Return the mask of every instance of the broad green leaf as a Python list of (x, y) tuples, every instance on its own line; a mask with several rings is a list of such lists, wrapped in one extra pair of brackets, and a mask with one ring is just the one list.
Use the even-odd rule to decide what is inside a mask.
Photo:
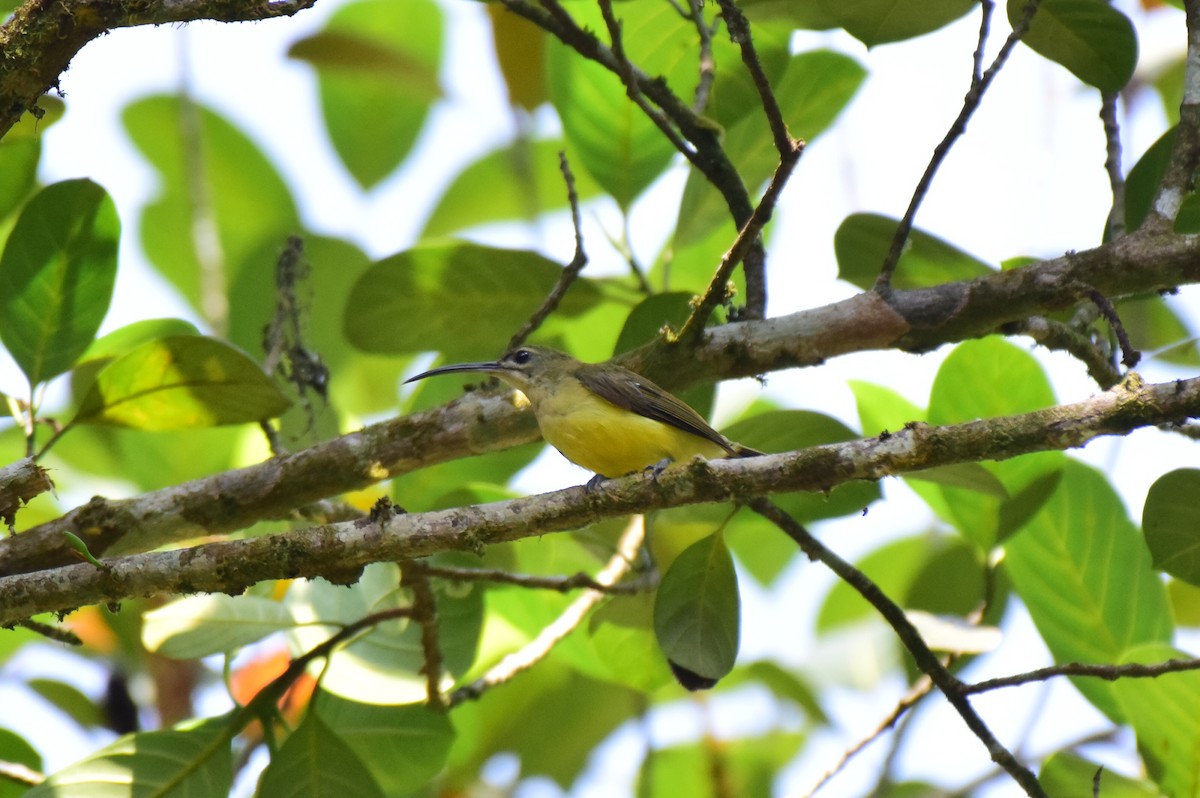
[(971, 0), (817, 0), (820, 9), (840, 26), (869, 47), (916, 37), (941, 28), (967, 13), (976, 3)]
[[(940, 367), (931, 391), (928, 421), (935, 424), (954, 424), (1027, 412), (1054, 405), (1055, 398), (1043, 369), (1029, 353), (1000, 338), (992, 337), (960, 343)], [(1007, 498), (994, 491), (982, 492), (974, 488), (940, 486), (952, 522), (970, 540), (982, 549), (987, 549), (1019, 529), (1054, 489), (1057, 483), (1054, 474), (1065, 458), (1060, 452), (1047, 452), (981, 465), (998, 479), (1007, 493)]]
[(847, 382), (855, 397), (857, 409), (863, 434), (869, 436), (898, 431), (911, 422), (925, 421), (927, 412), (891, 388), (862, 381), (852, 380)]
[[(375, 704), (411, 704), (426, 701), (425, 659), (419, 626), (402, 619), (382, 623), (332, 656), (325, 667), (317, 667), (313, 674), (321, 676), (321, 687), (348, 700)], [(398, 587), (399, 573), (395, 565), (382, 563), (366, 567), (360, 580), (352, 587), (338, 586), (321, 579), (298, 583), (289, 590), (287, 602), (298, 625), (288, 633), (293, 652), (305, 652), (325, 641), (337, 625), (352, 622), (370, 613), (410, 604), (407, 595)], [(482, 589), (474, 585), (463, 586), (434, 583), (440, 626), (440, 642), (443, 658), (443, 686), (448, 686), (452, 677), (465, 672), (474, 659), (482, 618)]]
[(77, 403), (81, 401), (92, 384), (97, 373), (108, 363), (139, 345), (155, 339), (178, 335), (199, 335), (197, 328), (189, 322), (180, 319), (163, 318), (138, 321), (123, 326), (94, 341), (79, 358), (70, 375), (72, 396)]
[(370, 772), (374, 780), (386, 795), (409, 794), (427, 782), (441, 770), (445, 763), (455, 736), (453, 725), (446, 714), (421, 705), (387, 706), (346, 701), (329, 692), (322, 692), (317, 695), (314, 705), (315, 713), (336, 737), (350, 747)]
[(422, 128), (432, 102), (442, 96), (438, 76), (441, 58), (443, 27), (442, 12), (433, 0), (406, 0), (403, 4), (384, 0), (361, 0), (338, 7), (321, 32), (293, 44), (289, 56), (308, 62), (316, 69), (325, 124), (336, 153), (360, 185), (369, 189), (393, 172), (409, 153)]
[[(867, 72), (857, 61), (843, 54), (827, 50), (817, 50), (792, 56), (775, 88), (776, 98), (784, 112), (791, 133), (810, 143), (829, 127), (854, 96), (865, 78)], [(724, 139), (724, 147), (749, 189), (754, 192), (770, 177), (780, 160), (765, 116), (760, 111), (749, 113), (729, 126)], [(728, 205), (714, 186), (699, 172), (691, 170), (680, 205), (674, 246), (682, 247), (699, 241), (716, 226), (730, 218)]]
[(837, 27), (837, 22), (833, 17), (822, 9), (819, 2), (796, 2), (792, 0), (742, 0), (741, 7), (756, 29), (758, 23), (778, 20), (787, 23), (792, 29), (825, 30)]
[(1192, 627), (1200, 627), (1200, 588), (1182, 580), (1172, 579), (1167, 582), (1167, 591), (1174, 619), (1179, 626)]
[(194, 659), (214, 654), (232, 652), (275, 632), (291, 628), (294, 624), (291, 615), (282, 603), (265, 598), (249, 595), (202, 594), (178, 599), (145, 613), (143, 617), (142, 640), (147, 650), (176, 659)]
[(76, 763), (54, 773), (38, 786), (25, 793), (25, 798), (132, 798), (151, 795), (194, 798), (227, 795), (232, 783), (232, 758), (228, 739), (222, 739), (225, 732), (223, 720), (215, 719), (185, 730), (152, 731), (126, 735)]
[[(1101, 474), (1077, 462), (1066, 462), (1060, 487), (1022, 532), (1005, 543), (1007, 572), (1056, 662), (1114, 663), (1131, 647), (1142, 642), (1169, 642), (1173, 626), (1164, 586), (1153, 569), (1147, 549), (1114, 490)], [(1124, 717), (1113, 696), (1111, 684), (1093, 679), (1076, 679), (1075, 684), (1091, 702), (1116, 721)]]
[(76, 687), (65, 682), (47, 678), (33, 678), (26, 683), (29, 688), (65, 714), (80, 727), (104, 728), (106, 721), (99, 704)]
[(654, 597), (647, 594), (615, 596), (590, 616), (588, 627), (595, 654), (608, 670), (608, 677), (631, 688), (650, 693), (672, 681), (671, 672), (664, 661), (655, 636), (653, 623)]
[(117, 268), (117, 247), (121, 228), (114, 204), (103, 188), (87, 179), (59, 182), (40, 191), (23, 209), (0, 257), (0, 338), (31, 384), (38, 385), (69, 369), (92, 342), (109, 306)]
[(506, 85), (509, 103), (528, 112), (537, 109), (547, 98), (545, 71), (545, 52), (548, 34), (534, 23), (524, 18), (502, 5), (489, 3), (485, 5), (492, 29), (492, 38), (498, 67)]
[(1159, 477), (1151, 487), (1146, 498), (1142, 516), (1145, 539), (1153, 559), (1154, 567), (1193, 585), (1200, 585), (1200, 510), (1194, 501), (1200, 489), (1200, 469), (1177, 469)]
[[(1114, 681), (1110, 687), (1122, 712), (1137, 736), (1138, 748), (1149, 774), (1164, 795), (1171, 796), (1195, 796), (1200, 788), (1200, 672), (1190, 671), (1163, 675), (1155, 678), (1125, 678)], [(1132, 647), (1119, 659), (1121, 664), (1131, 663), (1152, 664), (1174, 659), (1191, 659), (1194, 655), (1178, 650), (1164, 641)], [(1101, 794), (1108, 797), (1106, 788)]]
[(1116, 303), (1116, 311), (1134, 347), (1148, 356), (1171, 364), (1192, 367), (1200, 366), (1200, 351), (1197, 346), (1197, 336), (1164, 297), (1155, 294), (1151, 295), (1128, 297)]
[[(738, 562), (762, 586), (773, 586), (801, 556), (800, 548), (773, 524), (755, 513), (742, 511), (735, 514), (726, 527), (726, 539)], [(680, 520), (705, 522), (709, 530), (717, 527), (723, 519), (712, 512), (683, 513), (678, 515), (672, 510), (668, 520), (670, 525), (677, 524)], [(660, 521), (657, 528), (664, 531), (668, 528), (668, 523)], [(699, 504), (697, 511), (709, 506)]]
[(1132, 232), (1141, 226), (1150, 212), (1154, 196), (1163, 177), (1174, 145), (1176, 127), (1171, 127), (1158, 138), (1142, 155), (1130, 170), (1125, 183), (1125, 221), (1127, 232)]
[[(363, 351), (386, 354), (438, 351), (450, 357), (499, 356), (498, 349), (539, 306), (561, 276), (560, 266), (533, 252), (499, 249), (457, 242), (424, 246), (394, 255), (370, 267), (354, 285), (345, 308), (344, 327), (348, 340)], [(575, 317), (597, 301), (597, 290), (588, 280), (575, 280), (555, 312), (560, 319)]]
[[(194, 102), (174, 96), (155, 96), (139, 100), (126, 107), (121, 118), (132, 141), (161, 176), (159, 195), (144, 209), (141, 221), (142, 245), (150, 262), (196, 310), (206, 309), (212, 300), (204, 298), (219, 288), (222, 292), (237, 279), (237, 269), (246, 262), (247, 255), (267, 241), (280, 244), (299, 228), (298, 215), (290, 191), (270, 161), (250, 138), (219, 114)], [(197, 235), (207, 227), (214, 235), (212, 240)], [(196, 196), (204, 198), (201, 208), (194, 205)]]
[(925, 469), (904, 474), (907, 480), (924, 481), (946, 486), (972, 490), (1002, 500), (1010, 497), (1002, 482), (979, 463), (962, 463)]
[(696, 542), (676, 558), (662, 578), (657, 591), (654, 609), (655, 632), (664, 655), (674, 668), (685, 669), (705, 680), (716, 681), (730, 672), (735, 664), (740, 636), (740, 601), (733, 561), (721, 535), (717, 533)]
[(1178, 58), (1165, 66), (1158, 69), (1151, 80), (1151, 84), (1158, 93), (1168, 125), (1172, 127), (1178, 124), (1179, 118), (1179, 110), (1182, 100), (1185, 84), (1185, 74), (1186, 62), (1182, 54)]
[(477, 784), (480, 766), (497, 753), (510, 752), (519, 756), (522, 777), (547, 776), (564, 790), (574, 783), (597, 747), (621, 724), (642, 717), (646, 707), (645, 695), (610, 682), (599, 682), (571, 670), (553, 655), (537, 664), (536, 678), (515, 678), (499, 689), (487, 690), (479, 700), (460, 705), (450, 713), (459, 737), (451, 751), (443, 792), (449, 794), (456, 786), (461, 794), (469, 792), (466, 785)]
[(383, 798), (384, 794), (368, 769), (348, 742), (328, 727), (315, 712), (309, 712), (279, 750), (274, 752), (260, 778), (257, 795), (283, 798), (310, 798), (314, 796), (337, 795), (370, 798)]
[[(560, 169), (559, 154), (567, 147), (561, 139), (535, 141), (519, 138), (510, 144), (486, 154), (464, 168), (442, 194), (425, 225), (420, 238), (427, 239), (488, 223), (519, 220), (532, 221), (545, 212), (567, 207), (567, 187)], [(595, 197), (601, 189), (586, 171), (572, 169), (576, 192), (581, 201)]]
[(164, 430), (256, 422), (277, 416), (287, 408), (288, 401), (255, 363), (238, 350), (215, 339), (199, 336), (175, 336), (148, 342), (110, 363), (98, 375), (71, 423), (104, 424), (151, 430)]
[[(723, 431), (731, 439), (764, 452), (775, 453), (856, 439), (858, 435), (835, 419), (815, 412), (796, 410), (781, 410), (761, 413), (733, 424)], [(800, 492), (777, 495), (775, 501), (801, 523), (858, 513), (882, 496), (878, 483), (860, 482), (845, 483), (826, 493), (810, 493)]]
[(1088, 760), (1069, 752), (1059, 752), (1047, 759), (1039, 770), (1038, 781), (1049, 796), (1093, 796), (1098, 777), (1099, 795), (1105, 798), (1161, 798), (1162, 793), (1151, 782), (1126, 777), (1106, 766)]
[(64, 105), (61, 100), (50, 95), (43, 95), (38, 101), (38, 105), (44, 112), (40, 119), (31, 113), (25, 112), (16, 124), (0, 139), (0, 221), (5, 220), (23, 204), (35, 187), (37, 170), (42, 150), (42, 134), (63, 115)]
[[(894, 275), (893, 284), (896, 288), (905, 289), (933, 286), (952, 281), (965, 280), (992, 273), (993, 267), (924, 231), (912, 229), (905, 244)], [(864, 290), (870, 289), (878, 276), (891, 244), (898, 222), (893, 219), (875, 214), (857, 213), (846, 218), (835, 233), (834, 246), (840, 278)]]
[[(1022, 38), (1022, 42), (1041, 55), (1065, 67), (1083, 82), (1108, 92), (1120, 91), (1129, 81), (1137, 62), (1138, 42), (1133, 25), (1127, 17), (1108, 3), (1101, 0), (1041, 0), (1029, 28)], [(1029, 0), (1007, 0), (1008, 15), (1011, 25), (1021, 18)]]
[(691, 798), (719, 798), (724, 795), (751, 796), (768, 796), (773, 794), (779, 772), (795, 759), (806, 737), (793, 731), (772, 731), (762, 735), (721, 742), (722, 773), (720, 780), (714, 779), (711, 771), (713, 753), (708, 742), (701, 742), (681, 747), (649, 750), (640, 775), (637, 792), (638, 798), (670, 798), (674, 796), (687, 796)]
[[(618, 77), (596, 62), (581, 58), (575, 51), (555, 41), (547, 48), (547, 72), (551, 99), (561, 119), (565, 136), (581, 165), (623, 210), (628, 210), (634, 199), (663, 172), (676, 152), (671, 144), (651, 120), (629, 99)], [(695, 29), (667, 3), (622, 3), (616, 9), (621, 16), (623, 44), (632, 61), (648, 74), (669, 76), (684, 63), (695, 72)], [(571, 10), (578, 23), (597, 33), (606, 42), (605, 25), (596, 6), (573, 4)]]
[[(981, 604), (985, 593), (984, 568), (975, 552), (960, 539), (944, 536), (918, 535), (891, 542), (864, 557), (856, 566), (875, 582), (886, 595), (906, 609), (915, 609), (937, 614), (964, 615)], [(846, 583), (839, 581), (832, 587), (817, 615), (817, 631), (828, 631), (873, 617), (876, 612), (862, 596)]]
[[(21, 765), (35, 771), (42, 771), (42, 763), (40, 755), (24, 738), (5, 728), (0, 728), (0, 760)], [(26, 793), (27, 787), (6, 779), (0, 782), (0, 798), (19, 798)]]

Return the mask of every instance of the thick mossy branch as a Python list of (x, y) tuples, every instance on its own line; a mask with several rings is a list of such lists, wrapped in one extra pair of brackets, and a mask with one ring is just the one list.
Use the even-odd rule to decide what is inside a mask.
[(0, 136), (4, 136), (26, 111), (32, 111), (43, 94), (58, 87), (60, 77), (78, 51), (91, 40), (116, 28), (207, 20), (230, 22), (259, 20), (292, 15), (315, 4), (316, 0), (173, 0), (166, 2), (155, 0), (30, 0), (17, 9), (7, 23), (0, 27)]
[(848, 481), (866, 480), (958, 463), (1011, 458), (1032, 452), (1078, 447), (1099, 436), (1124, 433), (1166, 421), (1200, 417), (1200, 378), (1147, 386), (1134, 380), (1085, 401), (1019, 415), (939, 427), (917, 424), (874, 438), (816, 447), (785, 454), (684, 464), (656, 474), (641, 474), (604, 482), (590, 490), (580, 487), (537, 496), (454, 509), (319, 526), (293, 532), (105, 560), (103, 567), (82, 564), (0, 578), (0, 624), (11, 624), (42, 612), (61, 612), (80, 606), (164, 593), (222, 592), (235, 594), (260, 580), (325, 576), (344, 582), (366, 564), (424, 557), (446, 550), (475, 551), (489, 545), (583, 527), (603, 519), (688, 504), (728, 501), (786, 491), (824, 491)]

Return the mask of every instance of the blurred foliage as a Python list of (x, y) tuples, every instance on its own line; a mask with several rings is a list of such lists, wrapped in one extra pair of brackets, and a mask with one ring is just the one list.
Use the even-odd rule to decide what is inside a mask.
[[(498, 3), (487, 4), (495, 61), (518, 132), (401, 211), (423, 218), (422, 233), (403, 250), (373, 260), (353, 242), (312, 232), (267, 143), (187, 93), (139, 98), (120, 111), (129, 141), (157, 177), (151, 199), (123, 221), (106, 189), (85, 178), (40, 186), (41, 135), (62, 113), (62, 101), (46, 97), (40, 122), (28, 115), (0, 144), (0, 340), (30, 384), (4, 400), (9, 416), (38, 415), (33, 442), (7, 416), (0, 437), (5, 464), (44, 443), (59, 491), (22, 509), (18, 529), (55, 517), (75, 496), (145, 492), (226, 471), (267, 457), (257, 424), (274, 422), (298, 448), (357, 429), (366, 420), (433, 407), (462, 393), (453, 380), (398, 387), (430, 352), (442, 361), (491, 358), (552, 290), (568, 257), (468, 241), (484, 226), (535, 230), (569, 207), (559, 157), (569, 161), (584, 213), (603, 203), (630, 219), (652, 187), (673, 186), (676, 207), (646, 270), (631, 256), (628, 274), (577, 278), (534, 339), (597, 361), (679, 329), (736, 232), (723, 194), (691, 167), (608, 66), (579, 53), (611, 35), (600, 5), (574, 1), (561, 6), (582, 32), (569, 47)], [(815, 567), (762, 518), (734, 505), (699, 505), (648, 516), (649, 543), (630, 567), (632, 581), (659, 581), (657, 592), (608, 596), (533, 669), (448, 711), (424, 703), (431, 680), (446, 692), (466, 687), (544, 635), (580, 595), (435, 576), (426, 586), (436, 605), (441, 669), (430, 673), (423, 624), (407, 611), (421, 591), (394, 563), (372, 565), (352, 587), (322, 581), (262, 583), (243, 596), (199, 595), (75, 613), (69, 622), (92, 666), (189, 700), (222, 669), (240, 709), (114, 740), (25, 793), (32, 796), (155, 795), (226, 796), (249, 755), (264, 740), (269, 754), (256, 794), (486, 795), (497, 756), (516, 755), (516, 780), (547, 778), (565, 791), (586, 783), (597, 748), (619, 739), (641, 758), (626, 795), (768, 795), (825, 724), (825, 690), (843, 683), (871, 686), (904, 671), (895, 639), (879, 647), (874, 610), (845, 582), (825, 588), (813, 624), (817, 644), (804, 661), (750, 660), (738, 649), (743, 630), (767, 622), (743, 612), (743, 596), (777, 589)], [(1174, 625), (1200, 626), (1194, 469), (1165, 473), (1149, 492), (1142, 535), (1106, 478), (1057, 451), (904, 475), (935, 521), (860, 555), (856, 564), (904, 609), (998, 624), (1011, 594), (1021, 599), (1056, 662), (1155, 662), (1175, 656)], [(444, 107), (449, 14), (434, 0), (351, 0), (286, 51), (313, 74), (314, 103), (338, 166), (366, 193), (412, 165)], [(770, 453), (887, 434), (914, 423), (955, 424), (1054, 406), (1045, 367), (1016, 344), (990, 337), (960, 344), (945, 359), (923, 406), (872, 380), (851, 383), (861, 430), (819, 413), (759, 403), (728, 420), (729, 437)], [(754, 199), (779, 161), (758, 90), (714, 3), (699, 3), (699, 20), (665, 0), (612, 3), (625, 59), (692, 107), (697, 126), (712, 133)], [(744, 0), (760, 64), (794, 136), (818, 141), (871, 78), (856, 58), (828, 49), (795, 51), (796, 30), (843, 30), (869, 47), (917, 39), (972, 12), (974, 0)], [(1136, 734), (1145, 778), (1104, 774), (1103, 795), (1190, 795), (1198, 777), (1196, 684), (1192, 674), (1154, 680), (1078, 681), (1085, 699)], [(1126, 88), (1137, 60), (1137, 32), (1125, 14), (1101, 0), (1044, 0), (1023, 44), (1104, 92)], [(625, 522), (609, 520), (571, 534), (495, 546), (478, 556), (438, 555), (431, 566), (499, 569), (529, 580), (595, 573), (611, 558)], [(539, 444), (405, 473), (386, 488), (413, 512), (506, 499)], [(152, 269), (185, 303), (187, 320), (146, 313), (98, 339), (132, 229)], [(997, 269), (957, 248), (949, 234), (915, 229), (902, 251), (896, 288), (928, 288)], [(1181, 367), (1199, 363), (1189, 320), (1157, 297), (1126, 297), (1118, 307), (1138, 345)], [(857, 213), (843, 220), (831, 245), (842, 281), (869, 289), (899, 224), (886, 214)], [(776, 498), (801, 523), (887, 511), (889, 494), (872, 482)], [(24, 681), (31, 694), (83, 730), (102, 725), (112, 700), (48, 676)], [(1141, 157), (1127, 179), (1126, 226), (1133, 231), (1147, 218), (1174, 139), (1173, 129)], [(1096, 764), (1066, 748), (1048, 757), (1039, 775), (1050, 795), (1090, 795)], [(269, 375), (262, 368), (280, 302), (299, 333), (289, 368)], [(25, 739), (24, 717), (4, 716), (0, 760), (37, 770), (47, 758)], [(758, 725), (727, 740), (708, 733), (713, 706), (759, 701)], [(301, 668), (288, 666), (350, 623), (386, 610), (394, 616)], [(646, 731), (658, 717), (685, 710), (706, 716), (666, 742)], [(36, 649), (40, 637), (23, 627), (0, 631), (3, 663)], [(667, 665), (715, 686), (713, 700), (685, 703)], [(1169, 109), (1183, 90), (1182, 65), (1174, 64), (1153, 79)], [(290, 235), (303, 240), (302, 265), (290, 284), (276, 268)], [(707, 417), (714, 406), (714, 386), (696, 386), (681, 395)], [(1186, 196), (1178, 231), (1200, 231), (1200, 200)], [(935, 795), (928, 784), (885, 784), (893, 795)], [(300, 362), (329, 372), (329, 382), (296, 380)], [(698, 68), (711, 36), (712, 84)], [(936, 742), (906, 739), (933, 762)], [(346, 499), (363, 510), (383, 488)], [(555, 117), (555, 133), (529, 123), (540, 114)], [(1008, 20), (1020, 19), (1025, 0), (1008, 0)], [(766, 635), (802, 637), (799, 613), (793, 626)], [(731, 301), (714, 312), (713, 325), (737, 312)], [(280, 520), (246, 533), (290, 528)], [(0, 781), (0, 797), (24, 791)]]

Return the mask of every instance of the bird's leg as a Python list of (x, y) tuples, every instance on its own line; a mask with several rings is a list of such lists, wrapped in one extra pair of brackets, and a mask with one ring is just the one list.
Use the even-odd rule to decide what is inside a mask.
[(596, 472), (588, 481), (585, 485), (584, 488), (586, 492), (591, 492), (597, 489), (601, 483), (609, 479), (605, 476)]
[(674, 462), (671, 457), (666, 457), (656, 463), (645, 467), (643, 471), (651, 474), (655, 479), (670, 465)]

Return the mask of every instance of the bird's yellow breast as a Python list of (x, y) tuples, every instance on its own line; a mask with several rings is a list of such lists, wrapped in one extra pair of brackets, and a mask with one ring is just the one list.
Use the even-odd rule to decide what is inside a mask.
[(620, 476), (657, 464), (665, 459), (684, 461), (698, 455), (710, 458), (726, 456), (725, 450), (714, 443), (672, 426), (637, 414), (609, 402), (586, 388), (574, 378), (560, 381), (549, 395), (538, 395), (541, 391), (528, 391), (543, 438), (573, 462), (606, 478)]

